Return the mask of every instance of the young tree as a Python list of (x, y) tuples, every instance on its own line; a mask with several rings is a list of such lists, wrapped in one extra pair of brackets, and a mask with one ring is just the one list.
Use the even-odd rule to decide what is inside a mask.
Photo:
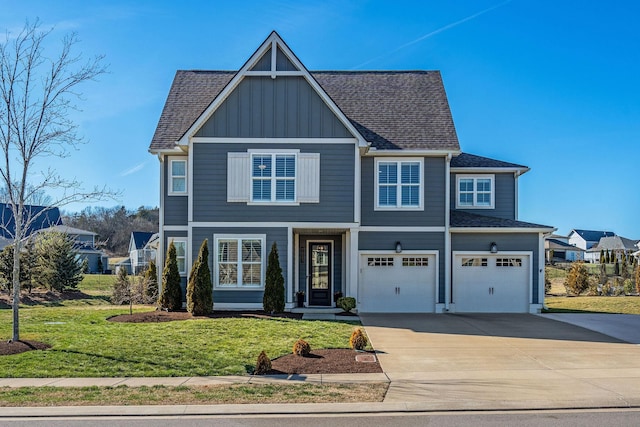
[[(77, 108), (73, 101), (79, 99), (79, 85), (92, 80), (106, 71), (99, 56), (81, 64), (81, 56), (72, 52), (79, 39), (73, 33), (63, 39), (59, 53), (45, 52), (45, 45), (52, 30), (40, 31), (40, 24), (37, 20), (33, 25), (28, 23), (16, 34), (7, 34), (4, 40), (0, 40), (0, 147), (2, 158), (0, 169), (0, 186), (5, 187), (8, 203), (14, 218), (10, 227), (5, 226), (5, 230), (11, 234), (14, 246), (13, 277), (13, 320), (12, 341), (19, 341), (20, 265), (20, 255), (23, 241), (31, 224), (46, 210), (29, 210), (25, 206), (31, 198), (47, 189), (57, 189), (61, 196), (56, 200), (52, 200), (50, 206), (62, 206), (75, 201), (101, 200), (114, 194), (104, 188), (84, 191), (77, 180), (68, 180), (57, 174), (53, 168), (34, 171), (35, 163), (48, 156), (67, 157), (69, 148), (74, 148), (82, 141), (76, 134), (77, 127), (69, 117), (69, 112)], [(55, 162), (48, 161), (49, 166)]]
[(589, 277), (588, 272), (583, 262), (575, 262), (571, 267), (568, 274), (564, 284), (568, 292), (573, 295), (579, 295), (587, 289), (589, 285)]
[(280, 265), (278, 252), (276, 243), (274, 241), (268, 259), (267, 266), (265, 286), (263, 298), (263, 308), (265, 312), (274, 313), (283, 312), (285, 307), (285, 299), (284, 278), (282, 273), (282, 269)]
[(640, 293), (640, 265), (637, 265), (635, 269), (635, 280), (636, 292)]
[[(13, 277), (13, 264), (14, 254), (13, 245), (8, 245), (0, 253), (0, 288), (9, 291), (12, 289)], [(21, 262), (20, 277), (21, 288), (24, 289), (26, 288), (30, 290), (31, 286), (32, 271), (33, 265), (32, 259), (33, 257), (31, 253), (25, 250), (24, 249), (20, 255)]]
[(103, 274), (104, 270), (104, 266), (102, 261), (102, 257), (99, 257), (97, 263), (97, 271), (99, 274)]
[(59, 232), (52, 231), (50, 232), (40, 233), (37, 237), (35, 244), (36, 258), (35, 272), (34, 276), (39, 283), (49, 289), (60, 292), (70, 289), (75, 289), (82, 279), (83, 263), (77, 256), (77, 251), (74, 247), (74, 241), (67, 234)]
[(209, 263), (208, 239), (205, 239), (200, 248), (197, 260), (194, 263), (190, 274), (186, 292), (187, 306), (187, 311), (195, 315), (205, 315), (210, 313), (213, 309), (213, 293)]
[(601, 249), (600, 254), (600, 259), (599, 257), (600, 264), (604, 264), (605, 262), (605, 258), (604, 251), (605, 250)]
[(130, 314), (132, 314), (132, 307), (134, 300), (132, 285), (132, 283), (128, 275), (127, 269), (123, 266), (118, 269), (117, 278), (115, 282), (114, 282), (111, 299), (111, 302), (118, 305), (128, 303), (130, 310)]
[(621, 275), (620, 274), (620, 266), (617, 257), (615, 259), (614, 268), (614, 272), (615, 276)]
[(180, 283), (181, 282), (177, 261), (177, 255), (174, 243), (171, 241), (166, 254), (162, 278), (162, 287), (158, 302), (159, 308), (169, 311), (179, 311), (182, 307), (182, 293)]

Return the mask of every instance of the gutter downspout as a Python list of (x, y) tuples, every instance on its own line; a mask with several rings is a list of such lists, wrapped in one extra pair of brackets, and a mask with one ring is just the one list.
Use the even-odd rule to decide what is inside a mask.
[(452, 269), (451, 252), (450, 214), (450, 162), (453, 154), (449, 153), (446, 158), (445, 169), (445, 233), (444, 237), (445, 239), (444, 243), (445, 269), (444, 277), (445, 287), (445, 299), (444, 312), (449, 312), (449, 306), (451, 298), (451, 273)]

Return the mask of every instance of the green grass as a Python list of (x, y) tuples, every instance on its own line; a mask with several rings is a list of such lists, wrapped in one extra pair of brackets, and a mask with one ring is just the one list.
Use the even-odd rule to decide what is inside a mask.
[(90, 405), (102, 406), (115, 405), (171, 405), (273, 403), (332, 403), (355, 402), (382, 402), (388, 386), (386, 383), (361, 384), (336, 384), (320, 385), (308, 384), (240, 384), (204, 387), (186, 387), (146, 386), (133, 388), (124, 386), (112, 387), (42, 387), (0, 388), (0, 406), (67, 406)]
[(589, 296), (581, 296), (577, 297), (545, 297), (545, 304), (548, 308), (547, 312), (555, 313), (568, 312), (612, 313), (631, 314), (640, 314), (640, 297), (634, 296), (611, 297)]
[(107, 275), (89, 274), (85, 274), (80, 284), (78, 285), (78, 289), (83, 292), (92, 295), (103, 295), (110, 294), (116, 279), (116, 275)]
[[(348, 341), (355, 323), (277, 319), (232, 318), (192, 320), (150, 324), (137, 324), (110, 322), (106, 320), (109, 316), (128, 313), (128, 307), (80, 305), (76, 300), (73, 306), (46, 307), (38, 306), (23, 307), (20, 312), (21, 339), (41, 341), (49, 344), (53, 347), (45, 351), (32, 351), (16, 355), (0, 357), (0, 377), (106, 377), (242, 375), (253, 370), (258, 355), (263, 349), (271, 359), (290, 353), (293, 343), (299, 338), (307, 339), (313, 348), (349, 348)], [(11, 310), (3, 308), (0, 312), (0, 340), (11, 337)], [(135, 311), (149, 311), (149, 307), (139, 308)]]

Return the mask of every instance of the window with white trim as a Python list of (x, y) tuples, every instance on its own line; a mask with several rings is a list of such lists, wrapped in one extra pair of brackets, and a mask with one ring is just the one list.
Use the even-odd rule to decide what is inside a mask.
[(169, 188), (168, 195), (183, 195), (187, 193), (187, 160), (179, 159), (169, 159)]
[(522, 259), (520, 258), (497, 258), (496, 261), (496, 266), (499, 267), (521, 267), (522, 265)]
[(457, 175), (457, 187), (456, 208), (494, 208), (494, 175), (481, 175), (477, 176), (463, 175)]
[(422, 159), (408, 159), (398, 160), (376, 159), (376, 210), (395, 209), (422, 209), (423, 205), (423, 183), (422, 175), (423, 163)]
[(462, 258), (461, 262), (461, 266), (464, 267), (487, 267), (488, 265), (488, 259), (486, 258)]
[(251, 155), (252, 181), (252, 187), (251, 200), (254, 202), (267, 202), (292, 203), (296, 201), (296, 154), (272, 154), (254, 153)]
[(183, 238), (177, 239), (179, 238), (171, 238), (169, 242), (173, 242), (174, 246), (176, 250), (176, 259), (180, 275), (186, 275), (186, 260), (187, 244), (187, 240)]
[(216, 239), (216, 286), (222, 288), (258, 288), (263, 286), (264, 272), (264, 237), (220, 237)]

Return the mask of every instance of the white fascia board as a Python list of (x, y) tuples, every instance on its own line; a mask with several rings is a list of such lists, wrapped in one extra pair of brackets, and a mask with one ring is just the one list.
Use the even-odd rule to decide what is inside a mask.
[(362, 226), (357, 229), (361, 232), (392, 232), (396, 233), (403, 232), (409, 232), (413, 233), (420, 232), (436, 232), (438, 233), (447, 231), (445, 226), (382, 226)]
[[(345, 231), (349, 229), (358, 228), (359, 224), (355, 223), (323, 223), (301, 222), (190, 222), (188, 226), (189, 230), (193, 228), (214, 227), (253, 228), (290, 228), (295, 229), (299, 228), (306, 229), (345, 229)], [(186, 229), (181, 225), (180, 231)]]
[(245, 145), (250, 144), (302, 144), (306, 145), (311, 144), (320, 144), (324, 145), (329, 144), (353, 144), (359, 141), (355, 138), (238, 138), (216, 137), (194, 137), (190, 140), (195, 144), (217, 144), (241, 144)]
[(148, 152), (154, 155), (157, 155), (161, 162), (162, 160), (162, 156), (169, 155), (184, 154), (185, 150), (181, 147), (176, 147), (169, 149), (149, 149)]
[(451, 227), (450, 230), (451, 233), (515, 233), (547, 233), (552, 232), (557, 230), (557, 228), (531, 228), (523, 227), (519, 228), (515, 227), (494, 227)]
[[(211, 116), (230, 94), (239, 84), (245, 76), (249, 76), (254, 73), (249, 70), (266, 52), (270, 48), (272, 48), (272, 54), (275, 58), (275, 49), (278, 47), (299, 70), (295, 75), (301, 75), (310, 84), (325, 103), (336, 115), (342, 123), (358, 141), (359, 146), (365, 147), (369, 144), (355, 128), (343, 113), (321, 87), (306, 68), (289, 48), (274, 30), (214, 100), (178, 141), (177, 144), (187, 146), (189, 140)], [(291, 73), (289, 72), (272, 70), (266, 74), (274, 78), (280, 75), (285, 76)]]
[(421, 150), (417, 149), (411, 150), (406, 149), (390, 150), (383, 149), (381, 150), (371, 147), (363, 156), (407, 156), (434, 157), (445, 157), (449, 155), (456, 155), (460, 153), (460, 151), (442, 150)]
[(491, 167), (493, 168), (468, 167), (453, 167), (449, 169), (453, 173), (501, 173), (517, 173), (521, 175), (531, 170), (528, 167), (522, 168), (507, 167), (501, 168)]

